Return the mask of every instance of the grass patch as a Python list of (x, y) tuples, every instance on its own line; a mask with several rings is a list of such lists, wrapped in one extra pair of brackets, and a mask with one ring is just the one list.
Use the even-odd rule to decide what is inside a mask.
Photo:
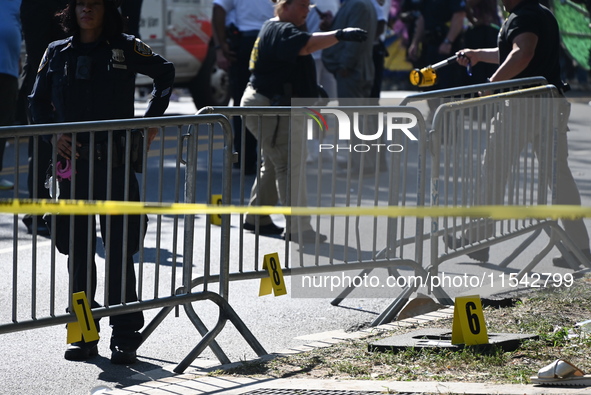
[(532, 289), (519, 296), (521, 301), (514, 306), (500, 309), (486, 308), (484, 314), (489, 332), (514, 333), (529, 333), (539, 335), (539, 340), (524, 342), (520, 348), (509, 353), (496, 348), (485, 353), (468, 347), (460, 351), (443, 351), (435, 349), (409, 349), (398, 352), (368, 352), (368, 344), (381, 338), (414, 330), (422, 327), (451, 329), (452, 321), (448, 319), (374, 335), (362, 340), (349, 341), (299, 354), (264, 361), (246, 362), (237, 367), (223, 371), (217, 371), (213, 374), (244, 375), (283, 378), (289, 377), (421, 381), (457, 381), (515, 384), (529, 383), (529, 377), (535, 375), (540, 368), (559, 358), (567, 359), (584, 371), (591, 372), (591, 336), (582, 332), (574, 324), (591, 318), (591, 275), (574, 281), (572, 287)]

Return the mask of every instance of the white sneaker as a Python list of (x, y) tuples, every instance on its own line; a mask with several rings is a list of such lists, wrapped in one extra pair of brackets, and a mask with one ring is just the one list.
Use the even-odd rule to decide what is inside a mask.
[(10, 190), (14, 188), (14, 184), (10, 181), (5, 179), (0, 179), (0, 190)]

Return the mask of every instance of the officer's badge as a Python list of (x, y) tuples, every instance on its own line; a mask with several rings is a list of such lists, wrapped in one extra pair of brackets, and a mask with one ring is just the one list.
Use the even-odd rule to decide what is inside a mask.
[(137, 53), (143, 56), (152, 56), (153, 52), (151, 48), (146, 44), (140, 40), (136, 38), (135, 40), (134, 49)]
[(113, 61), (120, 63), (121, 63), (125, 62), (125, 58), (124, 51), (121, 49), (112, 49), (112, 57)]

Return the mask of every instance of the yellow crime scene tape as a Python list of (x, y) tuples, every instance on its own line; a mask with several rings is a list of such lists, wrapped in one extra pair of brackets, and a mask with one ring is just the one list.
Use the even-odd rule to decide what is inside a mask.
[(591, 207), (564, 205), (532, 206), (486, 206), (464, 207), (405, 207), (393, 206), (371, 207), (290, 207), (255, 206), (244, 206), (208, 204), (107, 201), (64, 200), (55, 201), (44, 199), (0, 199), (0, 213), (17, 214), (36, 214), (88, 215), (97, 214), (101, 215), (176, 214), (241, 214), (268, 215), (277, 214), (297, 216), (305, 215), (400, 217), (468, 217), (479, 218), (486, 217), (494, 219), (574, 219), (591, 217)]

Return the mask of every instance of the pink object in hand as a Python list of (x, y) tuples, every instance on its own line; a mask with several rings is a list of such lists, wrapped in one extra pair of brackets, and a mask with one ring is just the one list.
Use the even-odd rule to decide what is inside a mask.
[(60, 181), (65, 179), (70, 180), (71, 180), (71, 163), (69, 159), (66, 159), (64, 165), (62, 161), (58, 161), (56, 168), (56, 174), (58, 178)]

